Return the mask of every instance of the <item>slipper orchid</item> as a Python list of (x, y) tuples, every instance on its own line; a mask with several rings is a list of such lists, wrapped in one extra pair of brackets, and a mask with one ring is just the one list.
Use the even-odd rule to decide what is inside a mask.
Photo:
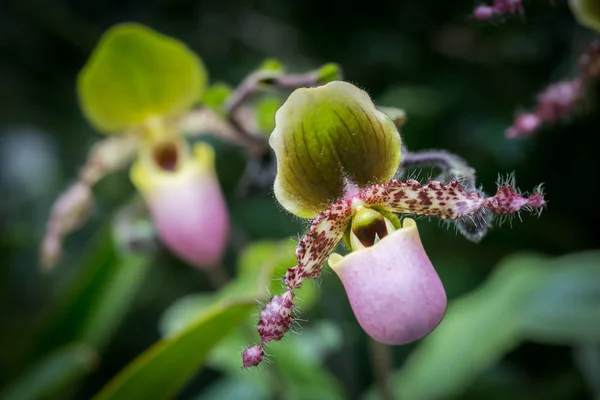
[[(261, 344), (247, 348), (242, 355), (243, 367), (258, 366), (264, 355), (264, 347), (268, 342), (281, 339), (293, 324), (294, 290), (300, 287), (305, 279), (318, 277), (326, 260), (342, 281), (357, 320), (367, 334), (377, 341), (388, 344), (401, 344), (417, 340), (432, 331), (442, 320), (446, 307), (445, 291), (421, 243), (415, 220), (408, 218), (399, 219), (396, 214), (434, 216), (443, 219), (458, 219), (473, 216), (475, 221), (484, 214), (515, 214), (522, 210), (533, 210), (546, 205), (541, 193), (537, 192), (526, 198), (510, 185), (500, 185), (495, 196), (487, 197), (474, 190), (467, 190), (457, 179), (447, 182), (433, 181), (423, 184), (415, 180), (402, 181), (393, 179), (400, 165), (402, 148), (400, 134), (390, 118), (376, 108), (367, 93), (346, 82), (335, 81), (321, 87), (296, 89), (276, 114), (276, 128), (268, 140), (277, 157), (277, 174), (274, 189), (277, 199), (286, 210), (300, 217), (314, 219), (307, 234), (302, 237), (296, 249), (298, 264), (286, 272), (284, 294), (273, 296), (260, 314), (257, 329), (261, 339)], [(342, 238), (351, 252), (343, 256), (332, 252)]]

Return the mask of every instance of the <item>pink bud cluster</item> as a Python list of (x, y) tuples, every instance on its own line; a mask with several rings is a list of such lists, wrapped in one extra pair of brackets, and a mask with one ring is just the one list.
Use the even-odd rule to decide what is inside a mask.
[(506, 137), (511, 138), (530, 135), (537, 131), (543, 124), (550, 123), (565, 119), (571, 116), (575, 106), (583, 95), (583, 87), (582, 80), (578, 78), (571, 81), (564, 81), (551, 85), (538, 96), (536, 108), (534, 112), (521, 113), (517, 115), (514, 123), (506, 132)]
[(242, 355), (243, 368), (259, 365), (264, 355), (263, 346), (270, 341), (279, 341), (289, 330), (293, 322), (292, 313), (294, 305), (293, 299), (294, 295), (291, 289), (287, 289), (282, 295), (273, 296), (269, 302), (263, 309), (260, 314), (257, 329), (261, 339), (261, 344), (247, 348)]
[(496, 17), (507, 15), (512, 15), (523, 11), (522, 0), (495, 0), (491, 6), (483, 4), (476, 7), (473, 12), (473, 16), (478, 20), (485, 21), (490, 20)]
[(537, 96), (537, 104), (534, 111), (519, 113), (515, 118), (513, 125), (506, 130), (506, 137), (512, 138), (532, 135), (545, 124), (554, 123), (558, 121), (567, 119), (572, 116), (577, 104), (583, 96), (586, 85), (591, 81), (600, 78), (600, 40), (593, 41), (586, 51), (581, 56), (579, 62), (580, 72), (580, 76), (568, 81), (563, 81), (550, 85), (541, 93)]

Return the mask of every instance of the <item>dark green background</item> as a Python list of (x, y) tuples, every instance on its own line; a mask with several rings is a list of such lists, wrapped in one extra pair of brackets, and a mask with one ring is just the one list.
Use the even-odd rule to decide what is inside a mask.
[[(576, 74), (577, 57), (594, 35), (576, 24), (565, 1), (528, 1), (523, 14), (498, 23), (479, 22), (470, 17), (474, 2), (441, 0), (381, 2), (301, 1), (191, 1), (187, 0), (121, 1), (25, 1), (3, 1), (0, 5), (0, 136), (1, 165), (0, 226), (0, 385), (8, 383), (22, 371), (40, 339), (36, 333), (48, 307), (77, 268), (77, 262), (100, 223), (134, 191), (125, 173), (109, 177), (97, 186), (97, 205), (90, 223), (67, 240), (68, 258), (50, 276), (38, 273), (36, 252), (51, 201), (72, 181), (91, 143), (99, 138), (79, 113), (74, 80), (102, 31), (117, 22), (137, 21), (183, 41), (200, 54), (209, 70), (211, 81), (224, 81), (234, 85), (268, 56), (282, 60), (290, 71), (304, 71), (331, 61), (341, 64), (348, 80), (367, 90), (378, 104), (406, 108), (409, 120), (402, 135), (409, 149), (441, 148), (457, 153), (477, 169), (479, 182), (489, 194), (494, 191), (496, 178), (515, 171), (518, 185), (525, 191), (544, 181), (549, 205), (539, 220), (524, 214), (523, 221), (492, 230), (480, 244), (473, 244), (432, 220), (420, 222), (421, 237), (452, 298), (474, 288), (503, 256), (524, 249), (555, 255), (598, 247), (598, 200), (600, 115), (596, 102), (598, 87), (592, 87), (573, 119), (545, 128), (532, 138), (509, 140), (503, 135), (515, 112), (532, 106), (537, 93), (547, 84)], [(158, 337), (157, 320), (161, 312), (176, 299), (189, 292), (208, 289), (208, 284), (197, 272), (162, 253), (120, 329), (105, 352), (100, 368), (85, 383), (78, 396), (85, 399)], [(244, 151), (219, 143), (218, 170), (236, 224), (247, 239), (295, 237), (307, 224), (281, 211), (268, 189), (243, 200), (233, 194), (244, 165)], [(564, 376), (573, 376), (574, 387), (564, 399), (588, 395), (572, 363), (569, 348), (526, 343), (507, 356), (507, 362), (526, 378), (519, 393), (536, 393), (536, 389)], [(348, 392), (357, 394), (373, 383), (362, 335), (358, 346), (346, 347), (327, 361)], [(326, 272), (321, 285), (324, 293), (312, 316), (322, 315), (348, 325), (354, 334), (360, 335), (338, 280)], [(216, 377), (217, 373), (207, 369), (180, 397), (194, 394)], [(397, 367), (411, 346), (394, 349)], [(236, 251), (233, 245), (224, 263), (232, 269)]]

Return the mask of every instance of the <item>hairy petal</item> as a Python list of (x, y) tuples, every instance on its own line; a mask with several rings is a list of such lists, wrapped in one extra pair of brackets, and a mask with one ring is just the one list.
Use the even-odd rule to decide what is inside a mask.
[(375, 185), (360, 192), (359, 196), (366, 204), (393, 212), (429, 216), (436, 216), (443, 219), (455, 219), (487, 211), (497, 214), (513, 214), (523, 210), (531, 210), (545, 206), (545, 201), (541, 193), (535, 193), (528, 198), (520, 195), (516, 189), (510, 185), (499, 186), (496, 195), (488, 198), (477, 192), (469, 192), (457, 181), (452, 181), (447, 184), (439, 181), (430, 181), (424, 185), (415, 180), (401, 181), (393, 180), (383, 185)]
[(116, 137), (110, 137), (96, 142), (90, 150), (85, 163), (79, 172), (78, 180), (63, 192), (53, 204), (47, 224), (46, 231), (40, 247), (40, 263), (43, 268), (51, 269), (62, 259), (63, 243), (63, 238), (86, 223), (93, 207), (93, 186), (106, 175), (124, 168), (130, 162), (134, 155), (139, 141), (134, 134), (126, 134)]
[(257, 366), (263, 358), (263, 348), (266, 343), (275, 340), (280, 340), (290, 328), (293, 322), (291, 313), (294, 307), (293, 299), (294, 295), (293, 290), (301, 287), (303, 279), (318, 277), (324, 262), (337, 244), (342, 238), (344, 233), (350, 222), (352, 214), (352, 201), (343, 199), (318, 215), (311, 225), (309, 233), (303, 236), (296, 249), (296, 256), (298, 263), (295, 267), (288, 269), (285, 277), (286, 291), (281, 295), (273, 296), (260, 313), (257, 330), (261, 338), (260, 345), (250, 347), (243, 352), (242, 358), (244, 367)]

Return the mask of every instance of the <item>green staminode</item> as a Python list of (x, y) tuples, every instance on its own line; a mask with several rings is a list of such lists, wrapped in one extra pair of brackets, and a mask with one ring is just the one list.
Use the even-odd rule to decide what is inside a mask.
[(343, 197), (348, 187), (360, 189), (373, 184), (387, 182), (393, 177), (399, 165), (401, 156), (401, 139), (396, 127), (389, 117), (376, 109), (368, 94), (347, 82), (334, 81), (320, 87), (299, 89), (293, 92), (285, 103), (276, 113), (276, 126), (269, 141), (277, 157), (277, 174), (274, 189), (278, 201), (290, 212), (301, 217), (310, 218), (329, 207), (333, 202)]
[(182, 43), (172, 38), (165, 36), (139, 24), (126, 23), (114, 26), (105, 33), (78, 77), (78, 91), (80, 103), (84, 114), (98, 130), (107, 133), (118, 133), (123, 130), (144, 123), (152, 118), (175, 115), (186, 110), (199, 101), (207, 80), (207, 75), (201, 59)]

